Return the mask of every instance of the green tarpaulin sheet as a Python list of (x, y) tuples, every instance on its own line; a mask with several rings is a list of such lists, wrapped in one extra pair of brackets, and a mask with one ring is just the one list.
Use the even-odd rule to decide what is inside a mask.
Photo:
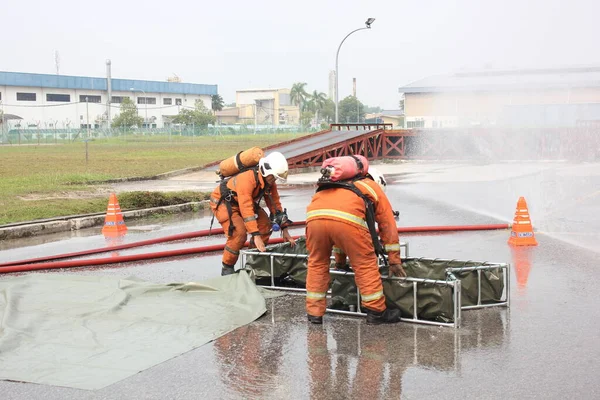
[(99, 389), (198, 347), (256, 319), (266, 312), (265, 301), (245, 271), (241, 273), (197, 283), (158, 284), (133, 278), (121, 279), (110, 277), (49, 274), (34, 274), (0, 280), (0, 379), (38, 383), (84, 389)]

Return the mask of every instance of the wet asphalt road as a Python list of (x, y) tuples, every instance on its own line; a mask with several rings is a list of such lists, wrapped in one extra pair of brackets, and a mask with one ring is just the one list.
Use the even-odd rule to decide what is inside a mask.
[[(512, 307), (464, 311), (463, 324), (459, 330), (403, 323), (395, 326), (367, 326), (362, 319), (327, 315), (323, 327), (306, 324), (303, 297), (290, 295), (268, 301), (269, 312), (257, 321), (204, 346), (103, 389), (94, 392), (32, 384), (0, 381), (1, 399), (198, 399), (250, 399), (451, 398), (568, 398), (591, 399), (600, 397), (600, 319), (595, 278), (600, 265), (599, 223), (600, 203), (595, 193), (600, 189), (600, 174), (597, 166), (582, 165), (550, 168), (508, 178), (500, 173), (497, 179), (477, 180), (481, 166), (470, 167), (470, 179), (459, 179), (450, 166), (438, 172), (399, 174), (388, 190), (389, 197), (401, 213), (400, 226), (498, 223), (512, 219), (518, 195), (527, 196), (534, 224), (546, 233), (537, 232), (539, 246), (513, 249), (506, 244), (509, 231), (498, 231), (403, 235), (401, 240), (410, 242), (411, 256), (448, 258), (512, 263)], [(220, 274), (220, 253), (210, 255), (95, 268), (43, 272), (134, 276), (157, 282), (175, 282), (205, 279)], [(39, 239), (22, 248), (23, 242), (3, 243), (2, 261), (19, 259), (103, 246), (106, 241), (91, 230), (67, 240)], [(189, 219), (144, 221), (137, 224), (154, 225), (155, 231), (129, 233), (125, 240), (133, 241), (208, 228), (209, 217), (196, 215)], [(311, 188), (285, 189), (283, 201), (293, 219), (302, 220), (312, 192)], [(121, 254), (223, 243), (223, 237), (200, 239), (125, 251)]]

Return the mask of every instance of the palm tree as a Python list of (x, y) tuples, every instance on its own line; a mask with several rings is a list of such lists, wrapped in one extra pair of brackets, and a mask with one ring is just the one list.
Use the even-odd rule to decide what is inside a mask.
[(308, 95), (305, 89), (307, 83), (303, 82), (298, 82), (293, 84), (290, 93), (290, 99), (292, 103), (299, 106), (299, 123), (301, 122), (302, 116), (302, 109)]
[(213, 111), (213, 114), (216, 114), (216, 111), (220, 111), (222, 110), (224, 106), (224, 102), (220, 94), (216, 94), (211, 96), (211, 107)]
[(327, 96), (322, 92), (318, 92), (314, 90), (311, 96), (311, 100), (310, 100), (313, 106), (316, 113), (316, 124), (319, 125), (319, 113), (325, 106), (327, 100)]

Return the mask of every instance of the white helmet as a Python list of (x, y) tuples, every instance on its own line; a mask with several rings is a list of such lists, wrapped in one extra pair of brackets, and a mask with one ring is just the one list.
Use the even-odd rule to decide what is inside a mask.
[(272, 175), (279, 180), (285, 181), (287, 179), (288, 171), (288, 165), (287, 161), (285, 157), (282, 153), (278, 152), (273, 152), (268, 155), (260, 159), (259, 164), (259, 171), (263, 177), (267, 177), (268, 175)]
[(368, 172), (367, 177), (371, 178), (373, 180), (378, 184), (385, 193), (386, 189), (387, 183), (383, 174), (379, 172), (376, 168), (370, 166), (368, 170)]

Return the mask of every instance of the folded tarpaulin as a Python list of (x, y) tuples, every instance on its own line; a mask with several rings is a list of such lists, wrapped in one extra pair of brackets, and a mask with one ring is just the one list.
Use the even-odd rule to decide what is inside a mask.
[(38, 383), (84, 389), (99, 389), (198, 347), (256, 319), (266, 312), (265, 301), (245, 271), (240, 273), (196, 283), (157, 284), (132, 278), (120, 279), (112, 277), (47, 274), (35, 274), (0, 280), (0, 379)]

